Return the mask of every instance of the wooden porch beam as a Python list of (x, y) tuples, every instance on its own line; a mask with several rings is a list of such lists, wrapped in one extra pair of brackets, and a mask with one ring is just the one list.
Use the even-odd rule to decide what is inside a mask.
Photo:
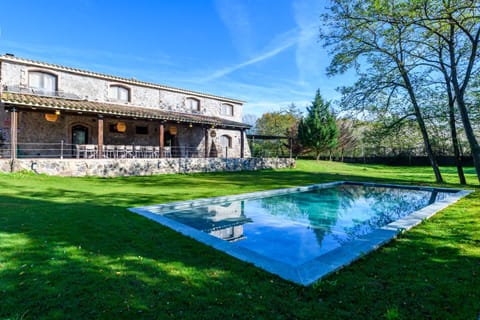
[(163, 157), (164, 145), (164, 124), (165, 123), (161, 122), (159, 128), (159, 157), (161, 158)]
[(98, 158), (101, 159), (103, 158), (103, 154), (104, 136), (104, 121), (103, 117), (99, 116), (98, 121)]

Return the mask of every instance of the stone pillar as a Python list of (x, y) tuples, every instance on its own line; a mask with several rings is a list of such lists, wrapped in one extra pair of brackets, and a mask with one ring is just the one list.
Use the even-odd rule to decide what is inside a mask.
[(245, 129), (241, 129), (240, 132), (241, 136), (240, 154), (240, 158), (244, 158), (245, 148)]
[(18, 114), (17, 110), (14, 106), (10, 112), (11, 131), (10, 136), (11, 159), (14, 160), (17, 158), (17, 146), (18, 142), (17, 138), (18, 126)]
[(100, 115), (98, 119), (98, 157), (99, 159), (103, 158), (103, 154), (104, 136), (104, 120), (102, 116)]
[(204, 133), (205, 137), (205, 158), (208, 158), (209, 154), (209, 147), (208, 149), (209, 143), (209, 132), (207, 127), (205, 127), (205, 135)]
[(159, 157), (161, 158), (163, 157), (164, 145), (164, 124), (165, 123), (161, 122), (159, 128)]

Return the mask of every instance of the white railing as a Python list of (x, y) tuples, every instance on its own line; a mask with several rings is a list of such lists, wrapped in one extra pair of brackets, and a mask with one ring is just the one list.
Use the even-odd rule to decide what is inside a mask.
[[(103, 145), (101, 154), (99, 152), (97, 144), (71, 144), (61, 141), (56, 143), (29, 143), (21, 142), (17, 143), (16, 152), (16, 158), (58, 158), (62, 159), (67, 158), (90, 159), (107, 158), (111, 159), (140, 158), (205, 158), (205, 150), (201, 148), (182, 146), (164, 146), (161, 151), (159, 146), (145, 145), (110, 145), (112, 144)], [(10, 143), (0, 143), (0, 158), (12, 158), (12, 152)], [(224, 155), (218, 154), (218, 158)]]
[[(228, 147), (217, 147), (215, 151), (209, 150), (206, 156), (203, 146), (196, 147), (180, 146), (165, 146), (161, 151), (159, 146), (155, 145), (137, 145), (133, 144), (121, 145), (105, 144), (102, 148), (102, 153), (99, 152), (97, 144), (71, 144), (60, 141), (49, 143), (31, 143), (21, 142), (17, 143), (16, 152), (16, 158), (42, 158), (65, 159), (91, 159), (106, 158), (106, 159), (161, 158), (234, 158), (239, 156), (238, 151), (235, 151)], [(263, 158), (287, 158), (292, 157), (288, 154), (283, 154), (269, 150), (258, 150), (251, 156)], [(11, 146), (10, 143), (0, 142), (0, 158), (12, 158)]]

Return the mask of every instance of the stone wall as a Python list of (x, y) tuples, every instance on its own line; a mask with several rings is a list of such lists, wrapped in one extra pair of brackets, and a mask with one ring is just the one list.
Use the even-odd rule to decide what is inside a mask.
[(97, 176), (104, 177), (127, 176), (140, 176), (162, 174), (209, 172), (236, 171), (247, 171), (267, 169), (275, 169), (295, 167), (295, 159), (265, 158), (248, 158), (244, 159), (238, 158), (223, 159), (219, 158), (163, 158), (161, 159), (51, 159), (18, 159), (14, 160), (6, 159), (0, 159), (0, 172), (9, 172), (28, 171), (40, 174), (63, 176)]
[[(57, 89), (61, 92), (75, 94), (80, 98), (92, 101), (111, 102), (118, 104), (124, 104), (109, 97), (109, 86), (114, 85), (120, 85), (130, 90), (130, 101), (124, 105), (130, 105), (178, 112), (199, 114), (218, 117), (233, 121), (242, 122), (243, 107), (241, 103), (236, 100), (218, 97), (211, 95), (142, 82), (134, 79), (125, 79), (112, 76), (97, 74), (93, 72), (76, 70), (47, 64), (23, 61), (19, 59), (15, 61), (1, 61), (0, 76), (3, 85), (28, 88), (29, 72), (34, 71), (46, 72), (57, 76)], [(234, 106), (233, 116), (223, 115), (221, 111), (223, 102)], [(187, 102), (187, 98), (194, 98), (200, 102), (200, 110), (191, 111)]]
[(12, 171), (11, 164), (12, 166), (12, 161), (8, 159), (1, 159), (0, 157), (0, 172), (5, 173), (7, 173)]

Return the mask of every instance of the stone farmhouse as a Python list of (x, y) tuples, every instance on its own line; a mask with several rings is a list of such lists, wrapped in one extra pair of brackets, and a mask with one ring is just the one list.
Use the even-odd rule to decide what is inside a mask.
[(264, 158), (252, 158), (245, 131), (251, 126), (242, 123), (243, 101), (235, 99), (156, 84), (16, 57), (11, 54), (0, 55), (0, 172), (30, 171), (36, 173), (67, 176), (106, 176), (149, 175), (153, 174), (253, 170), (294, 166), (294, 159)]
[(0, 55), (0, 133), (3, 157), (18, 158), (93, 158), (97, 159), (122, 158), (248, 158), (250, 153), (246, 139), (246, 131), (250, 126), (241, 122), (243, 101), (229, 98), (130, 79), (20, 58), (10, 54)]

